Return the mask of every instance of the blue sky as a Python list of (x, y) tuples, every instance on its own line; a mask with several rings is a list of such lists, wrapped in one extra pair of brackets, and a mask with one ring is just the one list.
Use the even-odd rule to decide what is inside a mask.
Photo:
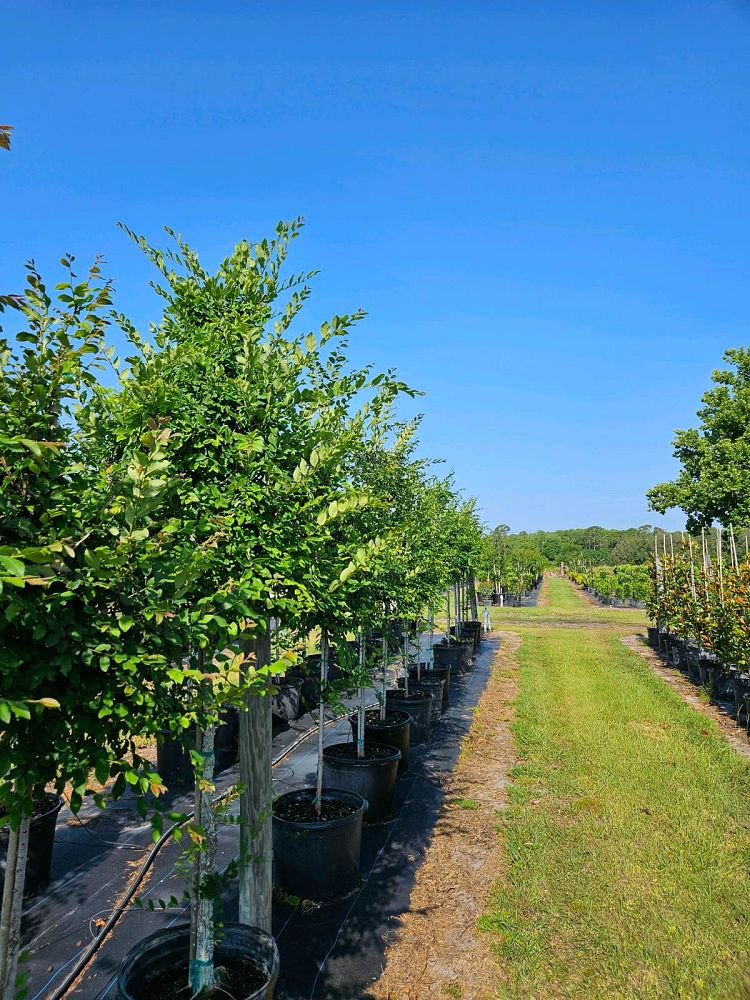
[(729, 0), (694, 2), (412, 2), (160, 3), (4, 2), (0, 119), (16, 126), (13, 152), (0, 157), (0, 288), (17, 291), (29, 256), (51, 275), (63, 250), (82, 261), (102, 252), (117, 283), (119, 307), (143, 327), (159, 313), (145, 262), (114, 225), (118, 219), (156, 239), (165, 223), (181, 231), (212, 265), (241, 238), (260, 238), (280, 219), (304, 214), (308, 225), (294, 252), (294, 267), (322, 269), (305, 326), (362, 305), (370, 313), (351, 343), (354, 359), (396, 368), (424, 392), (423, 451), (444, 459), (466, 492), (477, 496), (486, 522), (526, 530), (599, 524), (621, 527), (649, 522), (681, 527), (679, 514), (663, 520), (647, 512), (644, 490), (675, 473), (670, 444), (674, 428), (688, 426), (724, 348), (748, 343), (750, 194), (750, 5)]

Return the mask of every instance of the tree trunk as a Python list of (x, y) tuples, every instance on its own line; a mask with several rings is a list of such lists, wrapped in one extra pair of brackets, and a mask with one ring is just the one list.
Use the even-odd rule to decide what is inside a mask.
[(197, 749), (202, 757), (202, 766), (198, 768), (195, 793), (195, 822), (201, 827), (205, 838), (193, 864), (193, 877), (191, 907), (191, 950), (189, 970), (189, 985), (195, 995), (205, 989), (212, 989), (215, 984), (214, 953), (214, 916), (215, 900), (212, 894), (205, 894), (203, 890), (206, 879), (215, 874), (217, 847), (217, 826), (214, 805), (215, 739), (215, 726), (211, 723), (202, 733), (198, 731), (196, 742)]
[[(240, 798), (240, 847), (241, 859), (239, 879), (239, 922), (272, 932), (272, 858), (273, 854), (272, 831), (272, 717), (270, 696), (248, 691), (246, 698), (247, 710), (240, 713), (240, 782), (243, 788)], [(270, 627), (252, 643), (258, 669), (270, 663)]]
[(18, 830), (10, 830), (2, 904), (0, 912), (0, 998), (14, 998), (16, 994), (15, 986), (21, 938), (21, 922), (31, 815), (23, 815)]
[(409, 697), (409, 653), (408, 644), (409, 640), (408, 633), (405, 629), (402, 634), (403, 638), (403, 666), (405, 673), (405, 677), (404, 686), (406, 697)]
[(322, 809), (323, 748), (324, 742), (325, 712), (325, 686), (328, 675), (328, 662), (329, 650), (327, 629), (323, 628), (321, 632), (320, 689), (318, 732), (318, 745), (315, 806), (319, 817)]
[[(357, 757), (361, 759), (364, 755), (366, 690), (363, 685), (359, 692), (359, 701), (357, 727)], [(358, 655), (360, 674), (363, 675), (366, 659), (366, 639), (364, 630), (360, 629), (358, 637)]]
[(386, 701), (387, 679), (388, 647), (388, 643), (386, 634), (387, 622), (383, 626), (382, 657), (382, 662), (381, 667), (382, 671), (381, 682), (381, 694), (380, 719), (384, 721), (386, 718)]
[(478, 621), (478, 606), (476, 586), (476, 581), (473, 574), (469, 582), (471, 608), (472, 620)]

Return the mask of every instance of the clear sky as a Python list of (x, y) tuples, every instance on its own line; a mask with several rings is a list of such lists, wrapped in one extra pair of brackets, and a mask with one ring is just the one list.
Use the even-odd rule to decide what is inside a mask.
[(449, 2), (442, 0), (314, 2), (47, 2), (5, 0), (1, 7), (0, 120), (16, 127), (12, 154), (0, 154), (0, 288), (18, 291), (29, 256), (49, 273), (64, 250), (83, 260), (102, 252), (118, 284), (118, 306), (142, 326), (159, 312), (146, 263), (114, 225), (118, 219), (156, 239), (165, 223), (181, 231), (212, 265), (240, 239), (265, 236), (277, 219), (305, 215), (308, 226), (294, 253), (295, 268), (322, 268), (306, 325), (362, 305), (370, 313), (351, 344), (355, 360), (395, 367), (424, 392), (423, 451), (443, 458), (467, 493), (476, 495), (487, 523), (508, 522), (514, 531), (589, 525), (682, 524), (678, 514), (663, 521), (648, 513), (643, 491), (676, 472), (670, 449), (673, 429), (692, 424), (699, 399), (726, 347), (749, 343), (750, 6), (729, 0)]

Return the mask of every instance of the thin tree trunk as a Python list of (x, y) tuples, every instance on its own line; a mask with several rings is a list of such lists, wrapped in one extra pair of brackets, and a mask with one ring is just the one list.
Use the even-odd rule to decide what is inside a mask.
[(194, 861), (191, 909), (191, 926), (193, 930), (189, 971), (189, 984), (194, 994), (215, 986), (214, 951), (214, 914), (215, 900), (211, 894), (204, 894), (203, 887), (206, 879), (215, 873), (217, 846), (217, 825), (214, 807), (215, 727), (212, 723), (202, 733), (198, 731), (196, 743), (198, 752), (202, 755), (202, 767), (198, 769), (195, 793), (195, 821), (202, 828), (205, 839)]
[[(243, 788), (240, 798), (240, 835), (241, 865), (239, 875), (239, 922), (271, 932), (272, 927), (272, 802), (273, 798), (272, 777), (272, 724), (271, 697), (250, 691), (245, 697), (246, 711), (240, 712), (240, 782)], [(253, 641), (257, 669), (270, 663), (270, 626)]]
[(472, 574), (469, 582), (472, 619), (476, 621), (478, 620), (478, 604), (476, 586), (476, 580)]
[(451, 609), (450, 588), (447, 589), (446, 596), (446, 619), (445, 638), (446, 644), (450, 644), (450, 633), (451, 613)]
[(323, 755), (325, 717), (325, 686), (328, 675), (328, 636), (327, 631), (324, 627), (321, 631), (320, 692), (318, 730), (318, 750), (315, 805), (317, 813), (320, 817), (322, 807)]
[(402, 634), (403, 638), (403, 666), (405, 673), (404, 689), (407, 697), (409, 696), (409, 662), (408, 639), (408, 631), (404, 630)]
[(10, 831), (7, 853), (5, 878), (0, 919), (0, 997), (9, 999), (16, 995), (15, 987), (21, 939), (21, 923), (31, 815), (24, 815), (21, 820), (18, 829)]
[(384, 721), (386, 718), (386, 701), (387, 679), (388, 645), (387, 636), (386, 634), (387, 624), (385, 622), (383, 630), (382, 653), (382, 662), (381, 667), (382, 671), (381, 682), (381, 694), (380, 719)]
[[(357, 727), (357, 757), (361, 759), (364, 755), (366, 691), (366, 687), (362, 686), (359, 692), (359, 701)], [(360, 673), (363, 674), (366, 658), (366, 641), (364, 629), (360, 629), (358, 637), (358, 657)]]

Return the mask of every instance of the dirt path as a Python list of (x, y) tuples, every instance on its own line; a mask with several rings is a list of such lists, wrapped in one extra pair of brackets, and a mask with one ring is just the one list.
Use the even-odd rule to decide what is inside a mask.
[(403, 915), (398, 935), (386, 953), (386, 969), (370, 993), (379, 1000), (442, 1000), (452, 996), (464, 1000), (489, 1000), (494, 994), (500, 972), (487, 936), (478, 936), (476, 920), (484, 912), (491, 887), (501, 873), (502, 855), (498, 849), (497, 812), (506, 806), (506, 789), (516, 758), (510, 726), (517, 687), (516, 652), (520, 644), (520, 636), (510, 632), (494, 632), (502, 639), (488, 684), (479, 702), (475, 720), (464, 742), (459, 762), (446, 789), (446, 803), (412, 891), (409, 910)]

